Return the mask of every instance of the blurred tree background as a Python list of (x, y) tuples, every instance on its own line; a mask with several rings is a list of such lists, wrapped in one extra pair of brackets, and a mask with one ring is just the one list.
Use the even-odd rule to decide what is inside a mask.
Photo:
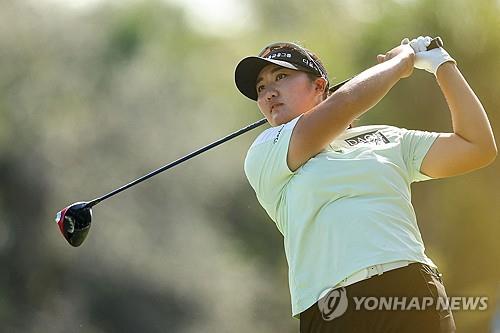
[[(72, 202), (94, 198), (247, 124), (261, 118), (255, 104), (238, 93), (233, 80), (234, 67), (242, 57), (257, 53), (265, 43), (281, 40), (297, 41), (320, 54), (335, 83), (375, 64), (376, 55), (392, 48), (404, 37), (424, 35), (439, 36), (482, 101), (499, 138), (499, 92), (496, 80), (500, 75), (500, 1), (432, 0), (338, 1), (315, 0), (179, 1), (56, 1), (0, 0), (0, 327), (1, 332), (298, 332), (298, 321), (292, 318), (282, 237), (258, 203), (243, 173), (245, 151), (262, 128), (258, 129), (128, 191), (94, 208), (94, 225), (85, 243), (75, 250), (64, 241), (53, 221), (56, 212)], [(489, 296), (488, 311), (455, 311), (455, 319), (460, 332), (489, 332), (500, 286), (499, 161), (484, 169), (463, 176), (414, 184), (413, 201), (429, 256), (441, 267), (449, 295)], [(451, 118), (435, 80), (427, 72), (415, 71), (413, 77), (401, 81), (376, 108), (364, 115), (356, 125), (383, 123), (408, 128), (451, 132)]]

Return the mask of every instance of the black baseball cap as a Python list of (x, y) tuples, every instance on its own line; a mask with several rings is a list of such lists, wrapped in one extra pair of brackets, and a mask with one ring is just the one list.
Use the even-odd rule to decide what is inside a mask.
[(263, 68), (269, 64), (273, 64), (287, 68), (311, 73), (324, 78), (328, 81), (326, 71), (311, 56), (308, 51), (296, 44), (287, 42), (285, 43), (274, 43), (269, 45), (260, 52), (259, 56), (250, 56), (243, 59), (239, 62), (235, 70), (235, 82), (237, 87), (242, 94), (251, 99), (257, 101), (256, 82), (258, 75)]

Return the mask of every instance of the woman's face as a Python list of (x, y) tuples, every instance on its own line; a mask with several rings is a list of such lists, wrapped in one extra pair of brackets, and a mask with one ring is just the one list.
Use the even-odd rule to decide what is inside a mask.
[(286, 123), (309, 110), (322, 101), (323, 91), (321, 82), (321, 78), (313, 82), (305, 72), (285, 68), (274, 64), (270, 64), (260, 71), (258, 77), (256, 87), (258, 96), (257, 103), (260, 110), (272, 126), (277, 126)]

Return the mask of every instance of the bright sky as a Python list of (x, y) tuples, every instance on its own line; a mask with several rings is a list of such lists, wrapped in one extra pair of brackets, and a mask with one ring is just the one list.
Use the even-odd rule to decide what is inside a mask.
[[(222, 35), (229, 35), (237, 33), (251, 26), (252, 18), (251, 8), (247, 0), (164, 0), (162, 1), (186, 8), (189, 21), (194, 28), (203, 33)], [(88, 10), (104, 2), (121, 3), (141, 0), (42, 0), (46, 3), (51, 4), (57, 4), (75, 10)], [(40, 5), (40, 0), (32, 0)]]

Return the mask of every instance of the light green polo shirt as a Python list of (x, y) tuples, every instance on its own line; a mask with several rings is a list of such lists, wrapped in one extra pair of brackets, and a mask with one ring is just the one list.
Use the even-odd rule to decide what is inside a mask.
[(421, 162), (439, 133), (413, 130), (384, 125), (362, 126), (348, 129), (331, 143), (329, 147), (315, 156), (294, 172), (290, 171), (287, 164), (287, 154), (291, 133), (300, 116), (288, 123), (263, 131), (250, 147), (245, 160), (245, 173), (259, 201), (284, 237), (284, 246), (289, 269), (289, 283), (292, 306), (292, 316), (296, 317), (316, 302), (323, 291), (334, 286), (349, 275), (368, 266), (399, 260), (411, 260), (437, 267), (424, 253), (425, 249), (411, 202), (410, 183), (431, 179), (419, 171)]

